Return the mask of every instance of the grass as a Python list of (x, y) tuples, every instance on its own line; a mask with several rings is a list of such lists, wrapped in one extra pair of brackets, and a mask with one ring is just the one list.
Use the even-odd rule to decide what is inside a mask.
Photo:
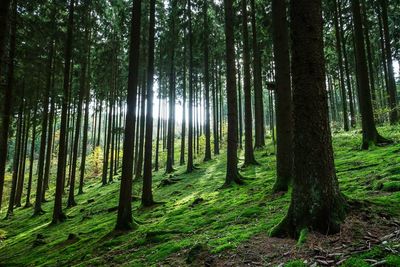
[[(13, 219), (0, 221), (0, 263), (7, 265), (54, 266), (93, 266), (106, 265), (110, 262), (125, 266), (152, 266), (164, 260), (173, 253), (186, 251), (199, 246), (206, 247), (213, 253), (219, 253), (236, 247), (259, 233), (266, 233), (284, 217), (290, 200), (290, 193), (280, 196), (272, 195), (272, 188), (275, 178), (275, 156), (270, 153), (274, 150), (270, 144), (266, 150), (256, 151), (256, 158), (262, 165), (243, 169), (242, 174), (249, 178), (244, 186), (236, 186), (226, 189), (221, 189), (225, 176), (226, 159), (223, 151), (211, 161), (199, 164), (200, 169), (190, 174), (185, 174), (185, 167), (176, 166), (177, 170), (174, 175), (181, 180), (171, 185), (159, 187), (160, 181), (166, 177), (161, 171), (154, 174), (154, 196), (156, 201), (165, 201), (166, 203), (150, 209), (141, 209), (139, 201), (132, 202), (134, 217), (140, 224), (137, 230), (121, 234), (113, 233), (116, 219), (116, 211), (108, 211), (118, 205), (119, 184), (118, 177), (114, 177), (117, 182), (101, 187), (99, 178), (91, 178), (84, 187), (85, 194), (76, 196), (78, 206), (65, 210), (68, 217), (67, 222), (57, 225), (50, 225), (53, 202), (43, 204), (44, 215), (32, 218), (32, 209), (16, 208)], [(395, 144), (383, 148), (375, 147), (367, 151), (360, 151), (361, 137), (358, 131), (336, 133), (333, 139), (337, 172), (342, 192), (349, 198), (373, 203), (377, 210), (398, 216), (400, 212), (400, 170), (399, 166), (400, 138), (400, 127), (387, 127), (379, 129), (382, 134), (393, 139)], [(363, 259), (370, 255), (361, 256), (345, 261), (344, 266), (363, 266)], [(399, 257), (382, 252), (379, 257), (386, 257), (388, 262), (399, 263)], [(133, 194), (140, 197), (141, 181), (134, 181)], [(303, 266), (301, 261), (288, 262), (286, 266)], [(4, 217), (6, 209), (2, 209), (0, 216)], [(75, 234), (74, 238), (68, 240), (69, 234)], [(202, 198), (197, 204), (192, 205), (195, 200)], [(180, 158), (177, 151), (176, 158)], [(202, 157), (198, 156), (199, 163)]]

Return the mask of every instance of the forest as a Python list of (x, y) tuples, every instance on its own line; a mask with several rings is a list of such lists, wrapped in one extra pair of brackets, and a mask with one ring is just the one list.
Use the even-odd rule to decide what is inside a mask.
[(400, 0), (28, 0), (0, 0), (0, 266), (277, 266), (281, 267), (322, 266), (400, 266)]

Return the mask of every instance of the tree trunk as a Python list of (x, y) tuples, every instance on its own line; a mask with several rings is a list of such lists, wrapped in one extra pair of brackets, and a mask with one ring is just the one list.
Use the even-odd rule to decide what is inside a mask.
[[(25, 110), (23, 119), (22, 144), (19, 167), (17, 187), (15, 197), (15, 206), (17, 207), (21, 207), (21, 202), (25, 177), (25, 172), (27, 153), (28, 140), (29, 136), (29, 131), (31, 124), (31, 113), (28, 106), (27, 108), (25, 105)], [(35, 109), (34, 114), (36, 117), (36, 112), (37, 108), (35, 105)]]
[(356, 124), (354, 106), (353, 101), (353, 97), (351, 83), (349, 65), (347, 53), (345, 36), (343, 27), (343, 23), (341, 7), (341, 1), (339, 1), (338, 4), (339, 28), (340, 27), (342, 50), (343, 54), (344, 64), (346, 76), (347, 91), (349, 100), (350, 122), (351, 127), (355, 128)]
[(208, 20), (208, 7), (207, 0), (205, 0), (203, 4), (204, 20), (204, 42), (203, 46), (204, 52), (204, 83), (205, 105), (205, 137), (206, 141), (205, 148), (205, 154), (204, 161), (208, 161), (211, 160), (211, 142), (210, 119), (210, 112), (209, 79), (209, 46), (208, 41), (209, 37)]
[(292, 61), (294, 132), (294, 176), (292, 197), (288, 213), (281, 223), (271, 231), (271, 235), (276, 236), (288, 235), (297, 238), (303, 229), (318, 231), (324, 234), (335, 233), (340, 230), (340, 224), (345, 215), (345, 202), (339, 190), (338, 183), (335, 173), (331, 136), (328, 119), (327, 95), (325, 85), (325, 71), (323, 45), (321, 0), (297, 0), (292, 2), (290, 7), (291, 13)]
[(225, 186), (229, 186), (233, 183), (242, 184), (241, 176), (238, 171), (238, 159), (237, 155), (238, 139), (238, 135), (237, 112), (238, 114), (237, 101), (236, 74), (235, 59), (233, 19), (234, 13), (233, 14), (232, 0), (224, 0), (225, 21), (226, 55), (227, 83), (226, 83), (228, 114), (228, 129), (227, 152), (227, 165), (225, 182)]
[[(80, 171), (80, 177), (78, 194), (83, 194), (83, 189), (85, 172), (86, 164), (86, 160), (88, 141), (88, 132), (89, 120), (90, 92), (90, 84), (91, 56), (91, 37), (89, 37), (88, 51), (87, 58), (87, 65), (88, 63), (87, 74), (88, 78), (86, 80), (84, 93), (85, 109), (84, 123), (83, 127), (82, 148), (81, 160)], [(91, 32), (89, 29), (89, 36), (91, 36)], [(96, 127), (94, 127), (94, 130), (96, 130)]]
[(338, 9), (337, 0), (334, 0), (334, 22), (336, 41), (336, 48), (338, 63), (339, 70), (340, 84), (341, 93), (342, 101), (342, 110), (344, 129), (345, 131), (349, 131), (349, 126), (348, 117), (347, 106), (346, 91), (344, 78), (343, 61), (342, 55), (341, 42), (342, 42), (339, 28)]
[(188, 153), (187, 168), (187, 172), (189, 173), (193, 172), (194, 168), (193, 159), (193, 46), (192, 25), (192, 21), (191, 0), (188, 0), (188, 16), (189, 38), (189, 93), (188, 114), (188, 118), (189, 122), (188, 127)]
[(67, 119), (68, 99), (70, 88), (69, 77), (70, 79), (71, 60), (73, 31), (74, 17), (74, 0), (70, 0), (69, 8), (68, 25), (65, 52), (64, 74), (63, 91), (60, 132), (59, 143), (59, 148), (57, 169), (56, 188), (53, 213), (53, 218), (52, 222), (57, 223), (65, 221), (66, 217), (62, 210), (62, 199), (64, 175), (65, 174), (66, 154), (67, 151), (66, 146)]
[(149, 28), (148, 51), (148, 58), (147, 81), (147, 103), (146, 126), (146, 130), (144, 158), (143, 179), (142, 205), (146, 207), (154, 205), (152, 190), (152, 171), (153, 129), (153, 91), (154, 63), (155, 29), (155, 0), (150, 0), (150, 15)]
[(363, 134), (362, 149), (367, 149), (372, 144), (376, 144), (385, 143), (388, 141), (380, 136), (376, 130), (371, 99), (370, 85), (369, 81), (367, 63), (365, 54), (364, 39), (361, 16), (360, 11), (360, 4), (359, 0), (352, 0), (352, 8), (354, 24), (355, 38), (355, 46), (356, 66), (356, 70), (359, 84), (358, 89), (359, 108), (361, 113)]
[(396, 84), (394, 76), (393, 64), (392, 59), (392, 51), (390, 41), (388, 21), (387, 7), (388, 3), (387, 0), (380, 0), (382, 11), (381, 17), (382, 15), (382, 19), (384, 38), (384, 43), (386, 59), (387, 69), (388, 80), (389, 100), (391, 110), (389, 115), (390, 123), (392, 125), (398, 122), (397, 101), (397, 97)]
[(23, 119), (23, 95), (22, 97), (18, 113), (18, 121), (16, 134), (15, 139), (15, 146), (13, 160), (13, 168), (12, 181), (9, 199), (9, 203), (6, 218), (8, 218), (12, 217), (13, 213), (14, 205), (18, 176), (19, 167), (20, 167), (19, 163), (21, 152), (22, 133)]
[(255, 139), (255, 148), (260, 148), (265, 146), (265, 128), (264, 119), (263, 96), (262, 82), (261, 61), (261, 57), (259, 49), (258, 41), (257, 37), (256, 16), (255, 0), (251, 0), (251, 19), (252, 31), (253, 39), (252, 37), (253, 57), (254, 95), (254, 107)]
[[(13, 12), (14, 20), (11, 26), (10, 42), (9, 63), (7, 82), (7, 84), (3, 98), (4, 102), (2, 105), (3, 109), (1, 115), (0, 142), (0, 149), (3, 153), (0, 153), (0, 208), (1, 210), (2, 203), (4, 184), (6, 163), (7, 159), (8, 142), (8, 138), (10, 122), (12, 102), (13, 95), (14, 81), (14, 70), (15, 48), (16, 42), (15, 38), (16, 32), (16, 21), (15, 21), (17, 1), (15, 0), (13, 3)], [(2, 73), (3, 59), (4, 53), (5, 41), (7, 33), (8, 16), (9, 10), (10, 0), (5, 0), (0, 2), (0, 74)]]
[[(81, 63), (80, 76), (79, 94), (78, 99), (77, 114), (73, 144), (72, 155), (72, 171), (70, 181), (69, 193), (67, 203), (67, 207), (71, 207), (76, 206), (75, 195), (75, 188), (76, 174), (78, 155), (78, 149), (80, 134), (82, 118), (82, 113), (83, 101), (85, 96), (86, 90), (86, 82), (87, 60), (87, 46), (84, 44), (83, 59)], [(89, 31), (86, 26), (85, 31), (85, 44), (88, 42)]]
[(276, 162), (277, 176), (275, 184), (273, 188), (273, 192), (286, 191), (293, 176), (293, 125), (291, 81), (290, 72), (289, 43), (288, 27), (285, 1), (273, 0), (272, 5), (273, 44), (274, 50), (275, 64), (276, 116), (277, 150)]
[[(44, 96), (43, 102), (42, 123), (40, 146), (38, 166), (38, 177), (36, 191), (35, 204), (34, 211), (34, 215), (38, 215), (43, 213), (41, 206), (44, 188), (43, 185), (45, 159), (47, 136), (49, 120), (48, 119), (49, 115), (48, 113), (50, 92), (52, 88), (53, 67), (54, 55), (54, 34), (52, 34), (49, 44), (49, 53), (47, 67), (47, 71), (46, 90)], [(55, 10), (52, 10), (52, 24), (55, 25)], [(53, 127), (50, 124), (49, 128)]]
[(248, 36), (247, 13), (247, 0), (241, 0), (242, 6), (242, 23), (243, 45), (243, 58), (244, 80), (243, 88), (244, 92), (244, 106), (245, 112), (244, 116), (245, 122), (245, 149), (244, 166), (252, 165), (257, 163), (254, 156), (253, 145), (253, 132), (252, 125), (253, 121), (252, 116), (251, 91), (250, 60), (249, 45)]
[(130, 41), (129, 54), (128, 81), (127, 110), (123, 148), (122, 172), (120, 190), (117, 222), (115, 229), (118, 230), (129, 230), (133, 228), (132, 207), (131, 208), (132, 196), (133, 161), (134, 152), (135, 120), (138, 77), (139, 63), (140, 38), (141, 24), (141, 0), (135, 0), (132, 5), (132, 13), (131, 24)]
[(26, 201), (25, 208), (31, 207), (32, 205), (30, 202), (31, 189), (32, 183), (34, 159), (35, 151), (36, 131), (36, 115), (37, 107), (35, 107), (34, 115), (32, 125), (32, 137), (31, 141), (30, 158), (29, 175), (27, 188)]

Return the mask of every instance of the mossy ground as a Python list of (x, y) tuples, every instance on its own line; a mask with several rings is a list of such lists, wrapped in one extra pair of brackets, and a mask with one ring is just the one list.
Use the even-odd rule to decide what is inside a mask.
[[(67, 221), (58, 225), (50, 225), (53, 202), (47, 202), (42, 206), (46, 212), (43, 216), (32, 217), (32, 209), (17, 208), (12, 219), (0, 221), (0, 264), (9, 265), (16, 264), (36, 266), (92, 266), (107, 265), (111, 262), (116, 265), (137, 266), (151, 266), (164, 261), (171, 255), (180, 255), (186, 257), (183, 252), (200, 244), (207, 247), (211, 253), (221, 253), (227, 250), (233, 250), (256, 235), (266, 233), (284, 217), (290, 200), (290, 193), (282, 195), (272, 195), (272, 188), (275, 178), (275, 157), (270, 143), (266, 149), (257, 151), (255, 156), (261, 165), (242, 170), (242, 174), (248, 178), (245, 185), (221, 189), (224, 182), (226, 160), (224, 151), (210, 162), (198, 164), (199, 169), (190, 174), (185, 174), (185, 166), (178, 168), (173, 177), (181, 179), (176, 183), (168, 186), (158, 187), (161, 180), (166, 178), (162, 170), (154, 174), (154, 199), (166, 203), (150, 209), (140, 208), (140, 201), (133, 201), (134, 217), (140, 224), (137, 230), (125, 233), (113, 233), (116, 217), (115, 208), (118, 204), (119, 184), (117, 175), (114, 183), (102, 187), (98, 178), (88, 180), (84, 188), (85, 194), (76, 197), (78, 206), (65, 210), (68, 217)], [(379, 129), (383, 136), (393, 139), (396, 143), (386, 147), (375, 147), (367, 151), (360, 150), (361, 138), (359, 131), (334, 133), (335, 162), (341, 190), (348, 198), (373, 204), (374, 212), (384, 212), (398, 218), (400, 214), (400, 156), (400, 127), (386, 127)], [(360, 255), (345, 262), (345, 266), (361, 266), (351, 262), (361, 261), (368, 256)], [(399, 263), (399, 257), (383, 251), (381, 257), (387, 257), (392, 262)], [(140, 197), (141, 183), (137, 179), (133, 189), (135, 195)], [(302, 266), (301, 261), (289, 262), (287, 266)], [(3, 218), (7, 209), (3, 208), (0, 214)], [(37, 242), (38, 235), (42, 235), (41, 242)], [(202, 156), (198, 155), (198, 162), (202, 162)], [(196, 199), (203, 199), (197, 201), (196, 205), (192, 205)], [(75, 235), (68, 240), (69, 233)], [(176, 153), (177, 160), (180, 154)]]

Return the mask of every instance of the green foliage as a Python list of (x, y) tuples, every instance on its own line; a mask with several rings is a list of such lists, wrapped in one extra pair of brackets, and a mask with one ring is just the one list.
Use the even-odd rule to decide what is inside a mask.
[(283, 266), (288, 267), (306, 267), (307, 265), (301, 260), (293, 260), (288, 262)]
[(353, 257), (347, 260), (340, 266), (344, 267), (369, 267), (370, 265), (362, 259)]

